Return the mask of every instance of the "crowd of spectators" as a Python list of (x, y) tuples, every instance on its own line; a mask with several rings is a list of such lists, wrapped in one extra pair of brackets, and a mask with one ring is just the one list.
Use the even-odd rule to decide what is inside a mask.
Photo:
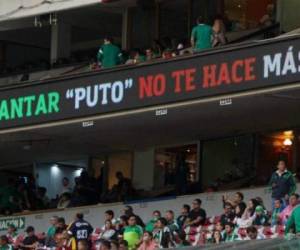
[(246, 205), (243, 193), (237, 191), (233, 197), (224, 196), (222, 201), (223, 213), (210, 218), (202, 207), (201, 199), (195, 199), (191, 205), (183, 204), (180, 214), (176, 215), (174, 211), (168, 210), (163, 213), (158, 210), (153, 211), (151, 220), (145, 221), (136, 214), (131, 206), (125, 206), (118, 218), (112, 210), (105, 211), (103, 223), (94, 229), (81, 213), (76, 214), (74, 220), (67, 225), (64, 218), (53, 216), (50, 220), (50, 224), (45, 232), (37, 233), (32, 226), (28, 226), (25, 231), (26, 235), (16, 229), (14, 225), (9, 225), (6, 235), (0, 236), (0, 249), (43, 249), (98, 250), (118, 249), (123, 250), (149, 250), (190, 246), (200, 246), (248, 240), (258, 240), (289, 237), (300, 232), (299, 218), (300, 214), (299, 194), (291, 194), (285, 204), (279, 199), (275, 199), (273, 211), (267, 211), (261, 198), (257, 197), (249, 200)]
[(134, 49), (128, 52), (121, 51), (117, 45), (113, 44), (113, 40), (108, 37), (104, 39), (104, 43), (100, 48), (97, 55), (97, 63), (92, 67), (97, 68), (107, 68), (122, 64), (128, 65), (141, 63), (161, 58), (164, 59), (168, 59), (186, 54), (190, 54), (212, 48), (224, 45), (227, 43), (226, 34), (226, 29), (222, 17), (216, 17), (212, 26), (208, 25), (201, 16), (197, 18), (197, 25), (193, 28), (190, 42), (184, 40), (180, 41), (176, 41), (168, 37), (163, 38), (162, 41), (155, 40), (151, 47), (142, 50), (140, 49)]
[[(197, 24), (193, 29), (191, 36), (191, 40), (185, 39), (173, 39), (169, 37), (165, 37), (160, 40), (153, 41), (152, 46), (144, 49), (138, 48), (127, 51), (121, 51), (119, 47), (113, 44), (113, 40), (108, 37), (104, 39), (104, 43), (99, 50), (95, 61), (94, 48), (86, 51), (78, 51), (74, 53), (68, 58), (59, 58), (56, 62), (51, 65), (45, 58), (35, 62), (27, 62), (22, 65), (11, 67), (3, 65), (0, 66), (0, 75), (23, 74), (21, 81), (29, 80), (29, 73), (36, 71), (43, 71), (59, 67), (78, 64), (79, 63), (90, 63), (90, 67), (92, 70), (111, 67), (122, 64), (128, 65), (142, 63), (148, 61), (152, 61), (159, 58), (168, 59), (186, 54), (190, 54), (204, 50), (221, 46), (228, 43), (226, 32), (232, 29), (232, 22), (225, 16), (217, 15), (210, 26), (201, 16), (197, 18)], [(269, 6), (266, 13), (261, 19), (258, 27), (262, 28), (274, 24), (274, 7)]]
[(35, 179), (32, 177), (14, 179), (9, 177), (7, 185), (0, 187), (0, 214), (7, 215), (27, 211), (32, 211), (56, 208), (60, 209), (90, 205), (101, 203), (118, 202), (131, 199), (131, 198), (136, 197), (134, 188), (132, 186), (131, 180), (127, 178), (120, 172), (116, 173), (117, 184), (113, 186), (110, 190), (104, 192), (103, 187), (103, 175), (101, 174), (97, 179), (89, 175), (86, 171), (82, 171), (80, 175), (74, 179), (75, 185), (71, 187), (70, 179), (65, 176), (62, 180), (62, 189), (57, 195), (55, 199), (50, 199), (47, 194), (47, 187), (42, 187), (37, 185)]
[[(255, 197), (245, 202), (243, 193), (237, 191), (233, 197), (224, 195), (222, 199), (223, 213), (212, 217), (208, 217), (200, 199), (195, 199), (190, 207), (189, 203), (183, 205), (180, 214), (176, 215), (173, 210), (164, 211), (164, 215), (160, 210), (153, 211), (150, 221), (145, 221), (133, 211), (132, 206), (126, 206), (120, 216), (116, 217), (114, 211), (110, 210), (105, 212), (103, 224), (94, 229), (89, 222), (85, 221), (82, 214), (77, 214), (74, 221), (66, 225), (64, 218), (53, 217), (50, 221), (51, 225), (47, 231), (36, 234), (33, 227), (29, 226), (26, 230), (27, 236), (17, 232), (13, 224), (9, 226), (7, 234), (0, 237), (0, 249), (38, 249), (46, 247), (56, 249), (129, 249), (150, 250), (160, 248), (173, 248), (181, 246), (199, 246), (209, 244), (217, 244), (245, 240), (258, 240), (288, 236), (300, 233), (300, 205), (299, 195), (295, 192), (297, 188), (293, 174), (288, 170), (284, 161), (280, 160), (277, 165), (277, 170), (271, 175), (270, 184), (272, 199), (271, 210), (267, 210), (263, 200), (259, 197)], [(38, 192), (33, 196), (33, 185), (31, 180), (26, 188), (21, 180), (15, 191), (11, 182), (1, 193), (1, 197), (8, 202), (12, 202), (13, 192), (21, 197), (13, 206), (38, 206), (47, 200), (45, 196), (45, 191), (38, 187)], [(74, 196), (69, 202), (80, 201), (90, 202), (95, 191), (90, 184), (94, 182), (84, 171), (77, 181), (74, 191)], [(130, 180), (126, 179), (121, 173), (117, 173), (118, 183), (113, 189), (113, 193), (129, 192)], [(63, 183), (62, 197), (72, 192), (67, 178), (64, 178)], [(66, 199), (59, 206), (65, 207)], [(29, 203), (34, 199), (36, 203)]]

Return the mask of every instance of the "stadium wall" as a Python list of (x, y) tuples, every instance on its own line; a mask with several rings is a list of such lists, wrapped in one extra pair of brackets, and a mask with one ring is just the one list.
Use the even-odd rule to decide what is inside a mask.
[[(75, 208), (71, 208), (64, 210), (56, 210), (17, 216), (0, 218), (0, 233), (6, 229), (1, 222), (13, 219), (17, 221), (22, 218), (25, 222), (21, 230), (27, 226), (31, 225), (35, 227), (37, 232), (45, 232), (49, 224), (49, 218), (54, 215), (64, 217), (67, 223), (72, 222), (75, 213), (80, 212), (84, 213), (87, 220), (96, 228), (100, 227), (104, 222), (104, 212), (109, 209), (112, 209), (115, 213), (117, 218), (121, 214), (124, 204), (120, 203), (113, 204), (103, 204), (94, 206)], [(191, 204), (195, 198), (200, 198), (203, 204), (203, 208), (206, 210), (209, 217), (221, 215), (222, 211), (222, 195), (226, 194), (233, 195), (237, 190), (233, 191), (227, 192), (204, 193), (202, 194), (178, 197), (172, 197), (163, 199), (139, 201), (125, 204), (130, 204), (134, 209), (135, 213), (139, 215), (145, 221), (149, 220), (153, 210), (159, 209), (164, 214), (165, 211), (171, 209), (178, 215), (183, 204)], [(261, 197), (264, 201), (266, 208), (270, 210), (271, 202), (270, 192), (267, 187), (259, 187), (261, 188), (256, 188), (240, 190), (244, 193), (246, 202), (251, 198), (257, 197)], [(297, 188), (300, 189), (300, 183)]]

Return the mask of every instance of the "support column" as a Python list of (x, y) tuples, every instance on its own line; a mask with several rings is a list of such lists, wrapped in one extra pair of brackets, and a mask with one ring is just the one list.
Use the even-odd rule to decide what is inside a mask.
[(195, 0), (188, 0), (188, 6), (187, 4), (188, 11), (187, 9), (188, 15), (188, 36), (189, 38), (192, 30), (193, 24), (194, 26), (193, 21), (193, 1)]
[(300, 144), (299, 140), (300, 132), (299, 130), (294, 130), (294, 138), (292, 151), (293, 159), (293, 172), (298, 172), (298, 170), (300, 167), (299, 165), (300, 161), (300, 157), (299, 153), (300, 149)]
[(58, 21), (57, 25), (52, 25), (51, 28), (51, 46), (50, 50), (51, 55), (50, 56), (51, 64), (55, 63), (58, 59), (63, 58), (69, 58), (71, 53), (71, 25), (62, 23)]
[(6, 46), (5, 42), (0, 42), (0, 66), (5, 65), (6, 61)]
[(160, 24), (161, 20), (160, 22), (161, 16), (161, 3), (157, 1), (155, 4), (155, 34), (154, 38), (157, 40), (161, 39), (160, 38)]
[(124, 50), (128, 50), (130, 46), (130, 35), (131, 25), (132, 25), (130, 21), (130, 10), (128, 7), (124, 9), (122, 16), (122, 49)]
[(150, 149), (140, 150), (134, 152), (134, 156), (133, 177), (133, 186), (137, 189), (152, 190), (154, 185), (154, 173), (155, 169), (154, 164), (155, 150), (156, 149), (152, 148)]

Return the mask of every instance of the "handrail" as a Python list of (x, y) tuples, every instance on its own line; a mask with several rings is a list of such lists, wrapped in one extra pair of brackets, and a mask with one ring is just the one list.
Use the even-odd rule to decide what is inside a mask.
[[(252, 38), (256, 37), (260, 35), (264, 35), (268, 32), (274, 31), (278, 30), (279, 32), (280, 24), (281, 23), (275, 23), (275, 24), (265, 27), (262, 28), (246, 35), (245, 36), (234, 39), (228, 43), (230, 44), (241, 43), (246, 41)], [(278, 33), (277, 35), (279, 35)]]

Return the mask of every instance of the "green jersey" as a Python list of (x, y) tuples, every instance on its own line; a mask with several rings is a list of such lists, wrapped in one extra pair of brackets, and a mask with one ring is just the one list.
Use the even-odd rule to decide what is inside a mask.
[(153, 232), (155, 225), (155, 223), (158, 221), (155, 219), (150, 220), (146, 225), (145, 230), (145, 231), (149, 232)]
[(99, 63), (100, 62), (103, 68), (106, 68), (115, 66), (121, 63), (122, 54), (120, 48), (115, 45), (111, 44), (105, 44), (99, 49), (97, 57)]
[(223, 236), (224, 242), (232, 242), (240, 240), (238, 233), (237, 234), (237, 229), (234, 229), (232, 233), (230, 235), (225, 232), (224, 232)]
[(211, 26), (204, 24), (200, 24), (193, 28), (192, 33), (192, 39), (194, 40), (195, 44), (195, 50), (198, 51), (206, 49), (212, 48), (212, 38), (213, 32)]
[(286, 224), (285, 234), (289, 233), (292, 228), (295, 228), (295, 233), (300, 233), (300, 205), (299, 205), (293, 209), (293, 211)]
[(13, 250), (13, 247), (11, 245), (7, 244), (6, 245), (0, 246), (0, 250)]
[(55, 235), (56, 231), (56, 227), (54, 226), (52, 226), (48, 228), (47, 235), (49, 237), (53, 237)]
[(138, 225), (134, 225), (136, 226), (129, 226), (125, 227), (124, 233), (123, 235), (124, 241), (125, 239), (128, 243), (129, 250), (136, 249), (136, 244), (139, 243), (139, 242), (142, 237), (143, 233), (143, 228)]

